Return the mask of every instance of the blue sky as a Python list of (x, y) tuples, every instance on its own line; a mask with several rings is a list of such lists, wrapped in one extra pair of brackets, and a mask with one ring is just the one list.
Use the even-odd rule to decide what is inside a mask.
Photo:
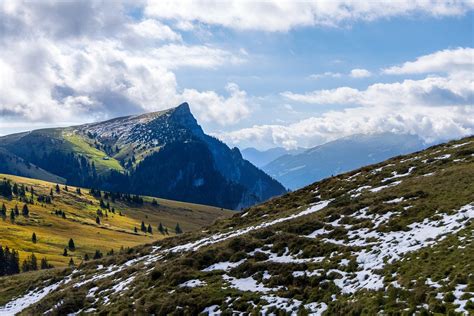
[(373, 1), (365, 4), (345, 1), (300, 2), (296, 1), (236, 2), (230, 1), (183, 1), (178, 5), (171, 1), (141, 1), (132, 7), (126, 2), (40, 2), (28, 5), (21, 1), (4, 1), (0, 5), (0, 69), (4, 75), (0, 81), (0, 135), (41, 127), (62, 126), (106, 119), (111, 117), (164, 109), (188, 100), (194, 114), (207, 132), (217, 136), (232, 146), (267, 148), (277, 146), (292, 148), (300, 146), (308, 147), (356, 133), (392, 132), (416, 134), (428, 142), (474, 134), (473, 87), (473, 3), (469, 1), (448, 2), (444, 1)]

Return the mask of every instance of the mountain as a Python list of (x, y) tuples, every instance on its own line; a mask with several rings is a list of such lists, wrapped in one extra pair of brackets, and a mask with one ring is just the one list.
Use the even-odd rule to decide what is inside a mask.
[[(0, 174), (0, 207), (5, 206), (6, 213), (0, 226), (0, 245), (9, 247), (19, 251), (20, 263), (33, 252), (39, 260), (44, 257), (55, 267), (66, 266), (71, 258), (77, 263), (81, 262), (86, 254), (92, 258), (96, 249), (105, 254), (113, 249), (116, 253), (122, 249), (148, 243), (175, 235), (175, 227), (178, 222), (183, 231), (193, 231), (210, 224), (220, 217), (229, 217), (233, 212), (219, 208), (142, 196), (138, 199), (133, 196), (111, 194), (107, 192), (93, 192), (89, 189), (63, 185), (56, 187), (56, 183), (10, 175)], [(75, 250), (68, 256), (63, 256), (63, 251), (71, 237), (75, 243)], [(141, 231), (141, 222), (151, 227), (151, 233)], [(9, 216), (16, 206), (20, 213), (13, 219)], [(168, 230), (168, 234), (163, 234), (158, 231), (160, 223)], [(28, 217), (21, 213), (25, 204), (28, 209)], [(6, 195), (4, 189), (7, 184), (11, 189), (11, 193)], [(37, 242), (32, 242), (33, 232), (37, 238)], [(100, 223), (96, 223), (98, 216)]]
[(177, 107), (163, 111), (117, 118), (103, 122), (63, 128), (45, 129), (0, 137), (0, 160), (9, 162), (0, 166), (0, 172), (26, 176), (33, 176), (41, 179), (74, 185), (98, 188), (111, 191), (157, 196), (170, 199), (217, 206), (232, 209), (240, 209), (285, 193), (283, 186), (247, 161), (243, 159), (237, 148), (231, 149), (218, 140), (205, 134), (191, 113), (187, 102)]
[(100, 260), (84, 263), (80, 267), (37, 272), (2, 279), (0, 290), (0, 314), (20, 312), (25, 315), (105, 314), (195, 315), (199, 314), (350, 315), (471, 315), (474, 311), (474, 185), (474, 137), (469, 137), (396, 158), (323, 180), (218, 221), (203, 231), (185, 234)]
[(244, 149), (241, 151), (243, 158), (249, 161), (256, 166), (260, 168), (274, 160), (284, 155), (294, 155), (303, 152), (304, 150), (303, 148), (299, 148), (294, 150), (288, 150), (284, 148), (280, 147), (271, 148), (263, 151), (257, 149), (252, 147)]
[(339, 139), (307, 150), (302, 153), (295, 155), (285, 155), (273, 161), (262, 167), (264, 171), (290, 189), (297, 189), (316, 181), (330, 176), (339, 174), (366, 165), (376, 163), (395, 156), (417, 151), (426, 147), (422, 140), (416, 136), (403, 134), (383, 133), (381, 134), (355, 135)]

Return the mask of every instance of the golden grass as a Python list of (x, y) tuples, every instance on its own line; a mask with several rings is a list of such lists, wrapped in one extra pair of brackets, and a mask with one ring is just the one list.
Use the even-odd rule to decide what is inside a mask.
[[(20, 252), (20, 260), (34, 252), (38, 258), (46, 257), (55, 266), (65, 266), (72, 257), (76, 263), (80, 263), (86, 252), (91, 257), (97, 248), (105, 254), (112, 249), (117, 252), (121, 247), (130, 247), (155, 241), (166, 237), (158, 232), (157, 227), (160, 222), (168, 228), (170, 236), (174, 235), (174, 228), (178, 221), (184, 231), (190, 231), (198, 229), (213, 222), (218, 218), (231, 216), (233, 212), (215, 207), (160, 199), (156, 199), (158, 206), (152, 205), (153, 197), (144, 197), (144, 205), (128, 204), (117, 200), (114, 204), (109, 200), (110, 205), (115, 208), (116, 213), (108, 212), (108, 216), (102, 216), (100, 225), (96, 225), (96, 215), (99, 208), (99, 200), (89, 194), (89, 190), (81, 187), (81, 195), (76, 193), (76, 187), (72, 187), (66, 192), (62, 184), (60, 193), (56, 195), (55, 188), (56, 184), (45, 181), (9, 175), (0, 174), (0, 179), (6, 178), (19, 185), (23, 184), (29, 188), (33, 187), (36, 194), (33, 205), (28, 204), (30, 214), (28, 218), (19, 215), (13, 224), (10, 220), (10, 211), (17, 203), (20, 211), (24, 203), (16, 199), (8, 200), (0, 196), (0, 204), (5, 203), (7, 210), (7, 217), (5, 221), (0, 220), (0, 245), (16, 249)], [(50, 204), (38, 203), (37, 194), (48, 195), (53, 188), (53, 202)], [(74, 239), (76, 251), (69, 251), (69, 256), (65, 258), (62, 254), (70, 238)], [(142, 221), (153, 226), (153, 234), (145, 234), (139, 231)], [(66, 219), (54, 214), (54, 210), (63, 210), (66, 214)], [(35, 245), (31, 240), (34, 231), (38, 240)], [(134, 226), (138, 228), (139, 234), (134, 234)], [(31, 193), (27, 192), (28, 200)], [(121, 211), (123, 216), (118, 215)]]

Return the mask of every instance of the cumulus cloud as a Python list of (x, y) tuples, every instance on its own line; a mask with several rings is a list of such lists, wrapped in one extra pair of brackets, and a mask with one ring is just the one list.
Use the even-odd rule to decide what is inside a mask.
[[(280, 93), (285, 99), (296, 102), (319, 105), (337, 104), (351, 106), (342, 110), (326, 112), (319, 116), (310, 118), (288, 125), (262, 125), (220, 134), (219, 137), (235, 145), (249, 146), (252, 142), (262, 147), (282, 146), (289, 148), (300, 146), (312, 146), (352, 134), (387, 132), (415, 134), (430, 142), (474, 134), (474, 78), (470, 70), (474, 62), (473, 58), (466, 58), (466, 52), (472, 52), (471, 48), (460, 48), (455, 50), (446, 50), (420, 57), (414, 62), (408, 62), (399, 67), (387, 68), (400, 73), (430, 73), (427, 77), (417, 80), (404, 80), (399, 82), (371, 84), (365, 89), (357, 89), (349, 87), (339, 87), (334, 89), (318, 90), (302, 94), (290, 92)], [(432, 75), (431, 72), (443, 72), (443, 75)]]
[(194, 89), (185, 89), (181, 96), (183, 99), (188, 101), (192, 104), (192, 108), (201, 120), (205, 122), (214, 121), (221, 125), (225, 125), (238, 122), (239, 120), (248, 116), (250, 112), (246, 92), (241, 90), (235, 83), (228, 83), (226, 89), (229, 94), (228, 98), (219, 95), (213, 91), (206, 91), (200, 92)]
[(383, 105), (390, 106), (398, 106), (402, 105), (407, 106), (423, 105), (430, 106), (455, 105), (472, 105), (474, 101), (473, 90), (474, 79), (469, 75), (464, 76), (430, 77), (420, 80), (405, 80), (401, 82), (389, 83), (378, 83), (371, 85), (366, 90), (361, 90), (348, 87), (341, 87), (334, 89), (322, 90), (318, 90), (303, 94), (298, 94), (290, 92), (284, 92), (280, 95), (288, 99), (299, 102), (315, 104), (333, 104), (375, 106)]
[[(206, 45), (191, 45), (184, 43), (181, 35), (164, 23), (151, 19), (134, 20), (126, 15), (126, 3), (106, 1), (56, 2), (41, 1), (27, 4), (20, 1), (0, 1), (0, 91), (0, 110), (2, 127), (13, 120), (23, 122), (27, 126), (32, 122), (58, 124), (75, 123), (146, 111), (160, 110), (171, 107), (188, 98), (198, 117), (205, 121), (217, 120), (221, 124), (229, 124), (237, 122), (249, 112), (245, 93), (233, 84), (228, 85), (229, 97), (222, 96), (212, 91), (200, 91), (193, 89), (183, 89), (179, 87), (174, 71), (179, 67), (211, 68), (245, 62), (244, 55), (240, 53), (235, 54), (217, 47)], [(196, 99), (196, 106), (191, 103)]]
[(364, 78), (369, 77), (372, 75), (370, 71), (366, 70), (367, 69), (355, 68), (357, 69), (352, 69), (350, 73), (350, 76), (354, 78)]
[(333, 111), (327, 112), (320, 116), (305, 119), (293, 124), (285, 125), (259, 125), (234, 131), (219, 133), (217, 136), (230, 144), (239, 145), (243, 147), (250, 146), (265, 148), (280, 146), (290, 149), (300, 146), (311, 147), (342, 137), (360, 133), (364, 134), (388, 132), (414, 134), (419, 136), (429, 143), (435, 141), (470, 135), (474, 134), (474, 108), (470, 106), (459, 107), (451, 106), (440, 108), (435, 108), (423, 106), (417, 107), (404, 106), (399, 108), (383, 107), (374, 108), (369, 111), (362, 107), (346, 109), (341, 111)]
[(145, 13), (149, 16), (172, 20), (189, 25), (196, 22), (242, 30), (283, 31), (287, 31), (293, 28), (307, 26), (338, 26), (358, 21), (370, 21), (390, 17), (422, 14), (436, 17), (461, 15), (474, 7), (474, 2), (467, 0), (454, 1), (429, 0), (409, 0), (387, 1), (382, 4), (378, 1), (359, 1), (337, 0), (309, 1), (281, 1), (277, 0), (257, 2), (248, 0), (186, 0), (182, 1), (162, 0), (148, 0)]
[(388, 74), (400, 75), (403, 74), (419, 74), (440, 72), (445, 73), (463, 72), (467, 71), (473, 74), (474, 70), (474, 48), (461, 48), (443, 50), (419, 57), (414, 61), (405, 62), (400, 66), (395, 66), (383, 69), (383, 73)]

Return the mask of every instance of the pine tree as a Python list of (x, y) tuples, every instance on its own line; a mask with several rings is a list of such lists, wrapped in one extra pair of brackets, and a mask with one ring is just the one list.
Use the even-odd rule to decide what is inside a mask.
[(67, 257), (68, 256), (68, 252), (66, 247), (65, 249), (64, 247), (63, 256)]
[(30, 266), (32, 271), (38, 270), (37, 258), (36, 257), (33, 252), (32, 256), (31, 254), (30, 262)]
[[(58, 184), (57, 183), (55, 189), (57, 193), (60, 193), (60, 188)], [(51, 197), (52, 195), (52, 190), (51, 192)]]
[(19, 216), (19, 212), (18, 205), (15, 205), (14, 212), (15, 212), (15, 216)]
[(68, 246), (69, 250), (73, 251), (75, 250), (75, 246), (74, 242), (72, 238), (71, 237), (68, 243)]
[(152, 228), (150, 224), (148, 224), (147, 231), (148, 233), (152, 234), (153, 232), (152, 233)]
[(13, 210), (11, 210), (10, 215), (10, 220), (13, 224), (15, 221), (15, 214)]
[(41, 262), (40, 266), (42, 270), (47, 269), (49, 269), (53, 267), (52, 265), (48, 263), (47, 259), (44, 256), (41, 260)]
[(164, 234), (164, 228), (161, 222), (160, 222), (158, 227), (158, 231), (162, 234)]
[(5, 220), (7, 215), (6, 216), (7, 212), (7, 209), (4, 203), (3, 202), (1, 210), (1, 214), (0, 214), (3, 220)]
[(6, 262), (5, 258), (5, 254), (1, 245), (0, 247), (0, 276), (4, 276), (5, 274)]
[(24, 217), (28, 217), (29, 215), (29, 210), (27, 204), (24, 204), (23, 208), (22, 209), (22, 214)]
[(102, 253), (98, 250), (97, 249), (94, 255), (93, 259), (101, 259), (103, 257)]
[(68, 187), (69, 186), (65, 185), (64, 189), (67, 193), (68, 191)]
[(33, 232), (32, 237), (32, 242), (35, 243), (37, 242), (37, 238), (35, 232)]
[(77, 188), (76, 189), (76, 193), (79, 195), (83, 194), (81, 193), (81, 189), (79, 187)]
[(89, 255), (86, 253), (84, 256), (84, 261), (88, 261), (89, 259)]
[(99, 216), (97, 216), (96, 218), (96, 222), (99, 226), (101, 223)]
[(50, 193), (51, 200), (53, 197), (53, 191), (51, 188)]
[(69, 265), (70, 266), (72, 267), (76, 265), (75, 264), (73, 258), (70, 258)]
[(175, 232), (176, 234), (180, 234), (183, 233), (183, 232), (179, 224), (180, 223), (177, 223), (175, 228)]
[(141, 231), (146, 233), (147, 230), (144, 222), (142, 220), (141, 227)]

